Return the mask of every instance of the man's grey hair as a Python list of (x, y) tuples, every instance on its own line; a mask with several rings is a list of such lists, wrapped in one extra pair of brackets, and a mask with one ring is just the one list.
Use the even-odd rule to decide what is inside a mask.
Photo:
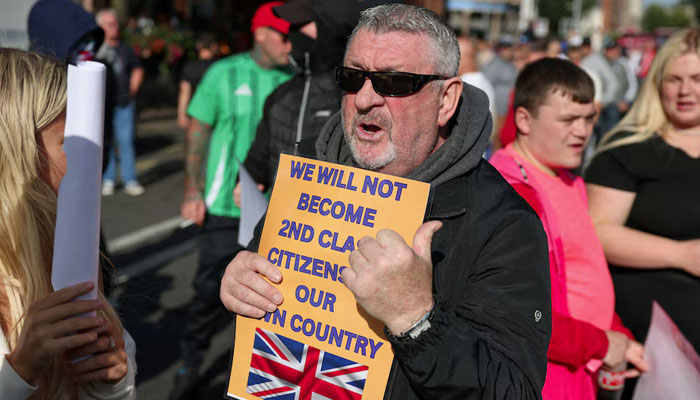
[(394, 32), (404, 32), (428, 36), (431, 43), (431, 57), (434, 61), (435, 69), (435, 74), (450, 77), (457, 77), (460, 58), (459, 47), (455, 33), (450, 28), (443, 24), (435, 13), (427, 9), (404, 4), (395, 3), (377, 6), (363, 11), (357, 25), (348, 39), (348, 47), (360, 30), (366, 30), (375, 34), (382, 34)]
[(115, 16), (115, 18), (119, 17), (115, 9), (111, 8), (106, 8), (97, 12), (95, 16), (95, 19), (97, 22), (99, 24), (103, 17), (109, 14), (111, 14)]

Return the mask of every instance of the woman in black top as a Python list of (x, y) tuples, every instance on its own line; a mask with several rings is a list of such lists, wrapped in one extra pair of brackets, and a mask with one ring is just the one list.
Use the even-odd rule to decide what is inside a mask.
[(651, 304), (655, 299), (667, 311), (696, 350), (700, 348), (700, 29), (687, 29), (675, 35), (659, 50), (637, 100), (621, 123), (605, 136), (586, 173), (590, 212), (610, 265), (616, 292), (616, 309), (623, 321), (641, 341), (646, 337), (651, 315)]

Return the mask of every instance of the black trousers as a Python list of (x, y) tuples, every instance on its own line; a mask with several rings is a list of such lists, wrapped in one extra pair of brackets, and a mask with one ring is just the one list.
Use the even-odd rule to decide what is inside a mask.
[(188, 306), (184, 319), (184, 332), (181, 344), (182, 350), (182, 357), (186, 364), (196, 368), (201, 364), (212, 337), (232, 319), (221, 303), (219, 297), (220, 276), (222, 272), (237, 253), (243, 249), (237, 242), (238, 236), (239, 219), (212, 215), (207, 215), (198, 237), (199, 257), (199, 266), (193, 281), (194, 297)]

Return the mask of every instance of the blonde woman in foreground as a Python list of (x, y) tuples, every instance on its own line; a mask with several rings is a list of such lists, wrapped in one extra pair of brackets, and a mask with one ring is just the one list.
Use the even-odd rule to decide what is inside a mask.
[(700, 220), (700, 29), (686, 29), (672, 36), (658, 52), (638, 97), (627, 115), (603, 140), (586, 173), (590, 213), (610, 265), (616, 294), (618, 315), (640, 341), (645, 339), (650, 320), (652, 300), (656, 300), (667, 311), (696, 350), (700, 351)]
[[(83, 283), (54, 292), (51, 283), (51, 271), (58, 185), (66, 172), (66, 157), (62, 147), (65, 123), (66, 93), (66, 68), (60, 62), (42, 55), (11, 49), (0, 48), (0, 178), (0, 390), (2, 400), (28, 399), (135, 399), (135, 344), (100, 290), (98, 300), (70, 301), (92, 290), (93, 283)], [(75, 317), (92, 311), (98, 311), (95, 317)], [(95, 355), (78, 362), (70, 362), (91, 354)]]

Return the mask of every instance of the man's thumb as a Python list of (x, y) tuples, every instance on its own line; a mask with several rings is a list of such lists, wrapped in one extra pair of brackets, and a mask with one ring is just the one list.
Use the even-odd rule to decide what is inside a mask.
[(441, 221), (429, 221), (424, 223), (419, 227), (414, 236), (413, 245), (414, 252), (420, 257), (426, 261), (431, 262), (431, 245), (433, 236), (443, 225)]

